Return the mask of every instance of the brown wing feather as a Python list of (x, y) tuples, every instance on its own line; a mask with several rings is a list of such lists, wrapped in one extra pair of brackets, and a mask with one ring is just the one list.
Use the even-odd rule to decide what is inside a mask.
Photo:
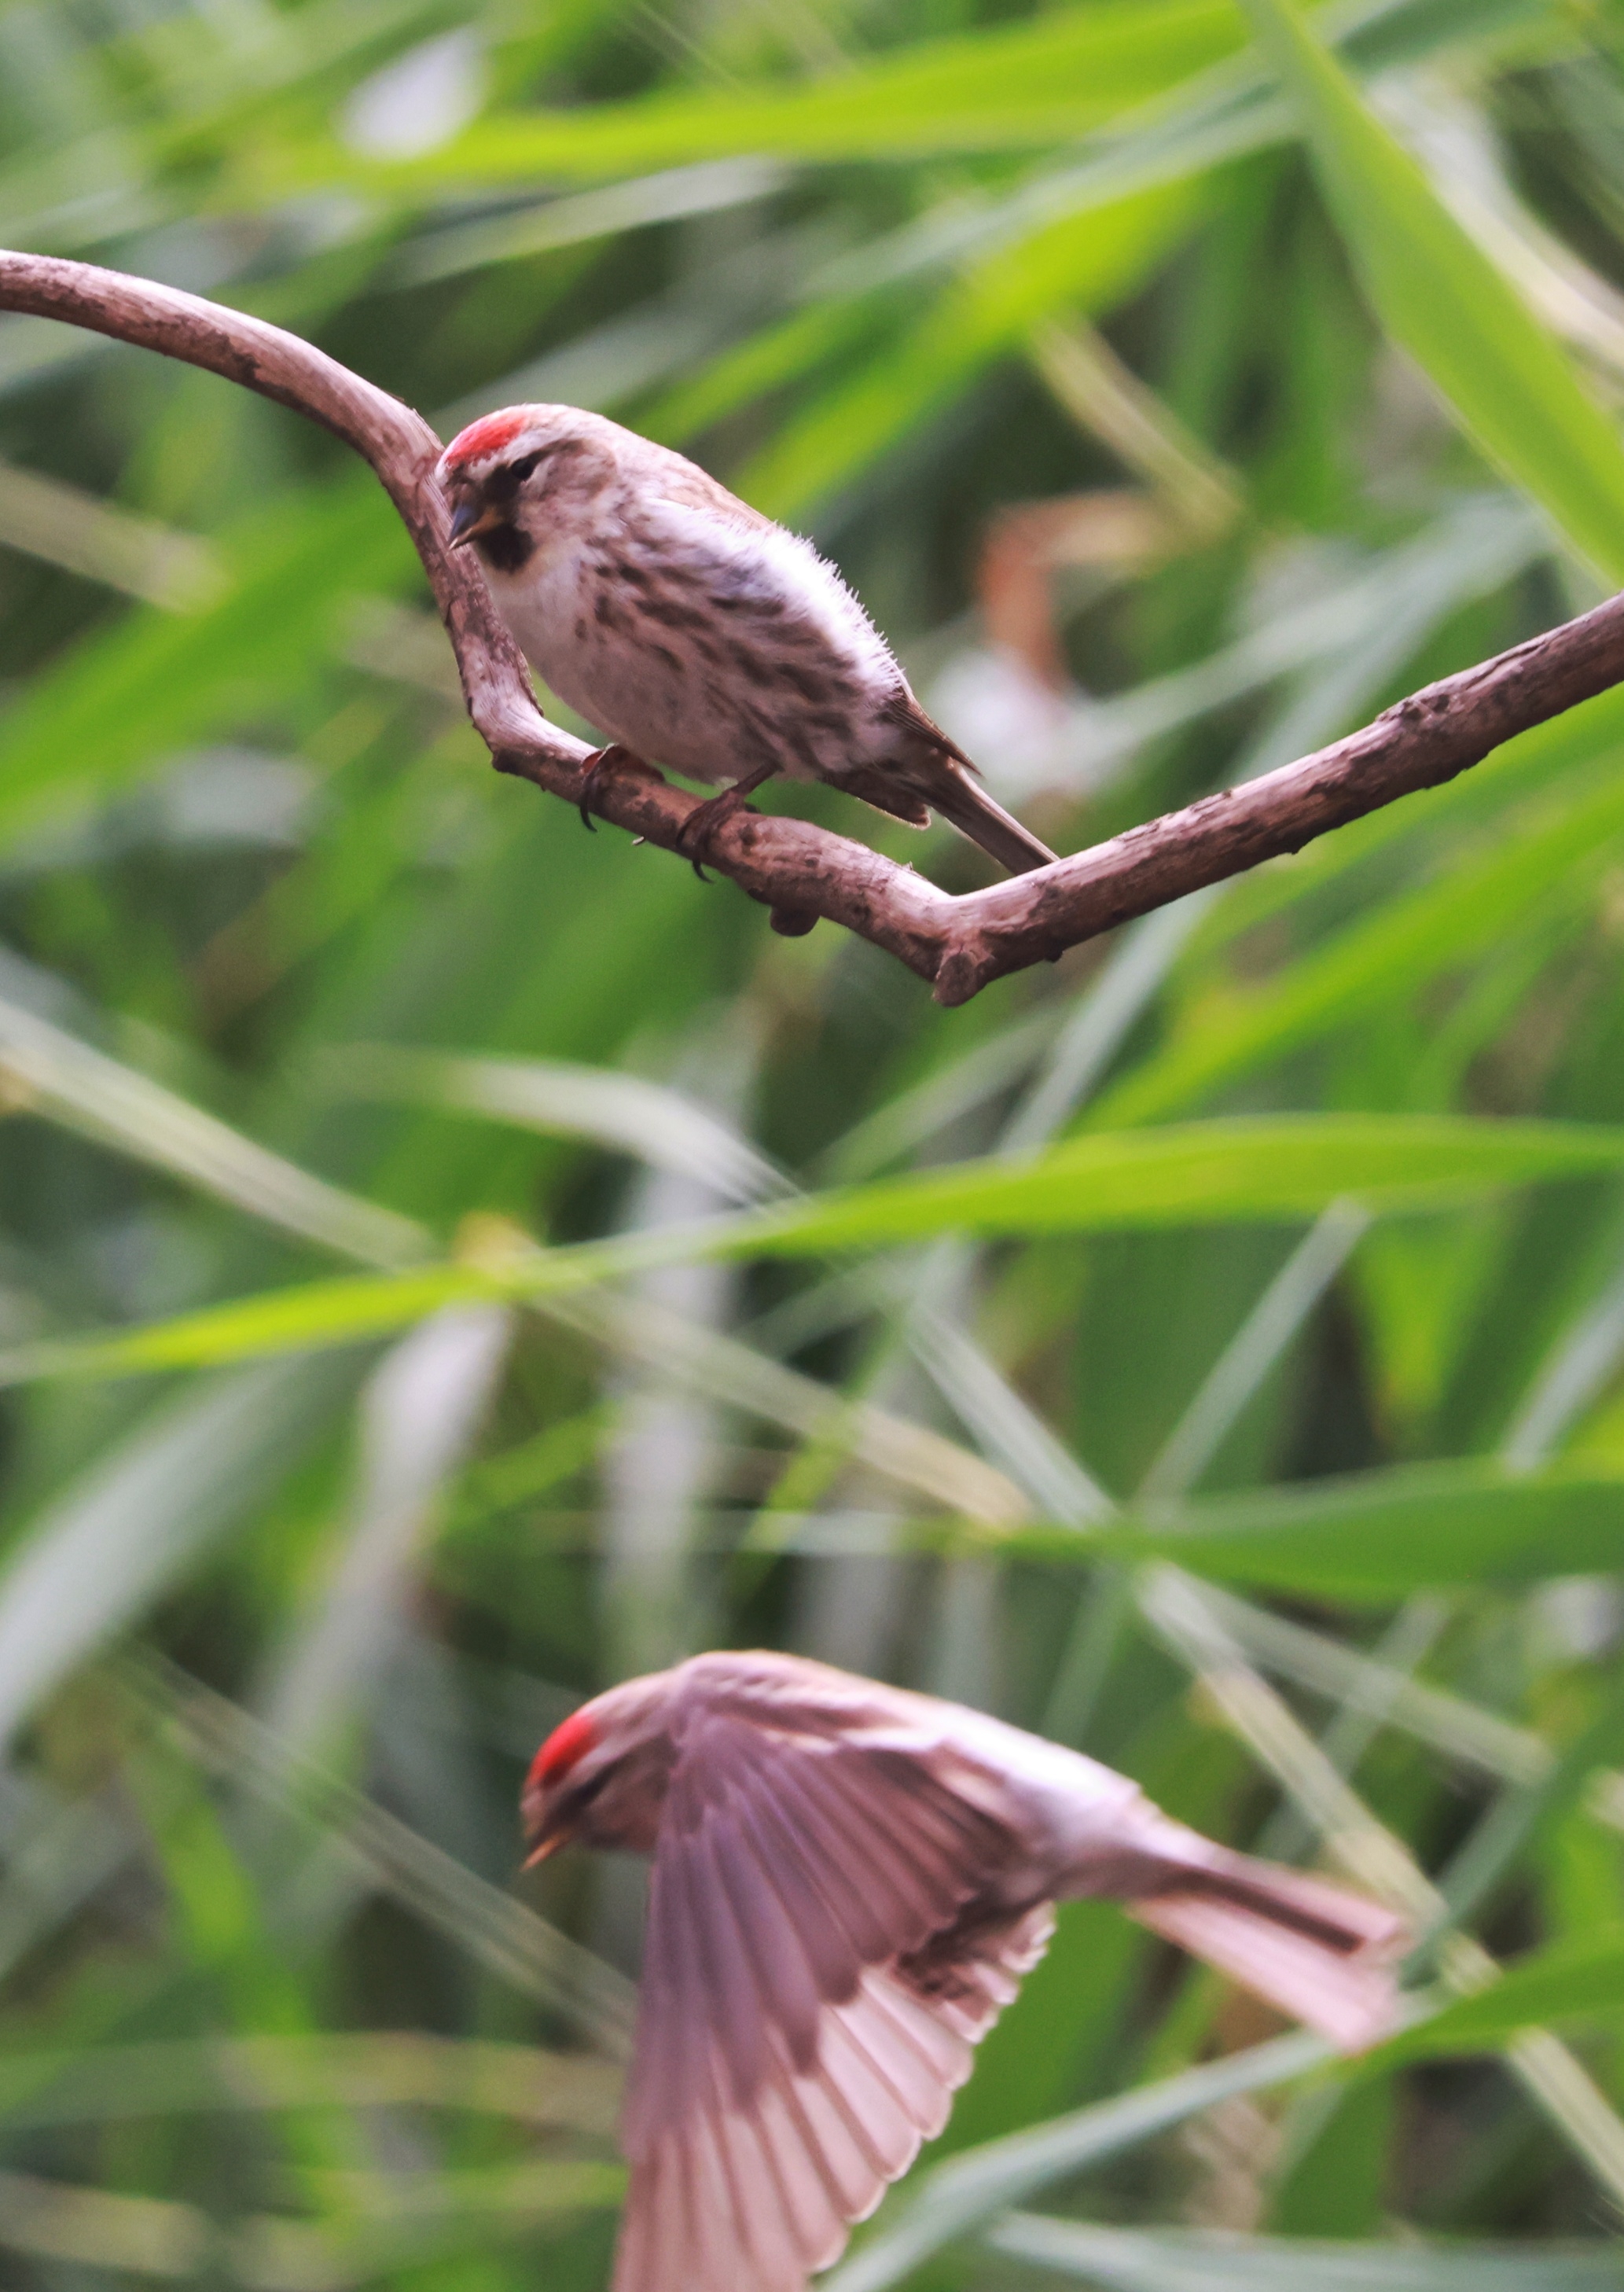
[(655, 1853), (637, 2041), (623, 2130), (632, 2179), (615, 2278), (615, 2292), (663, 2292), (679, 2284), (747, 2292), (800, 2292), (808, 2274), (838, 2256), (851, 2222), (865, 2215), (944, 2122), (972, 2050), (1048, 1940), (1048, 1906), (987, 1910), (984, 1893), (1018, 1851), (1009, 1834), (908, 1756), (872, 1745), (774, 1731), (737, 1715), (708, 1714), (693, 1727), (671, 1783)]
[[(1012, 873), (1019, 873), (1050, 865), (1057, 856), (985, 792), (976, 764), (929, 715), (904, 683), (880, 706), (880, 716), (916, 743), (912, 755), (899, 759), (896, 778), (912, 795), (923, 800)], [(841, 774), (842, 785), (857, 785), (848, 775)]]
[(1146, 1804), (1137, 1820), (1142, 1844), (1162, 1860), (1162, 1873), (1149, 1890), (1128, 1889), (1124, 1907), (1130, 1915), (1349, 2051), (1361, 2051), (1399, 2026), (1400, 2013), (1395, 1966), (1411, 1941), (1404, 1920), (1387, 1907), (1318, 1877), (1270, 1864), (1222, 1847)]
[(904, 684), (886, 699), (879, 712), (886, 721), (912, 734), (979, 778), (979, 768), (930, 717), (912, 693)]
[(853, 794), (870, 804), (916, 827), (929, 827), (930, 814), (925, 803), (909, 786), (881, 767), (860, 767), (842, 770), (837, 783), (843, 792)]
[(736, 496), (696, 464), (670, 449), (662, 449), (659, 490), (666, 498), (690, 508), (700, 510), (728, 522), (753, 530), (770, 530), (774, 521)]

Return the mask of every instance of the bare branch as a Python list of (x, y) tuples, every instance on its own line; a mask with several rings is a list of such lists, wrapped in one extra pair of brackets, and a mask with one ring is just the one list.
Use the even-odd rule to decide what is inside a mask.
[[(933, 984), (937, 1002), (959, 1005), (988, 984), (1193, 891), (1283, 854), (1402, 795), (1449, 781), (1509, 738), (1624, 680), (1624, 597), (1614, 597), (1580, 618), (1407, 698), (1360, 731), (1309, 756), (1032, 873), (955, 898), (865, 846), (797, 819), (742, 809), (710, 839), (707, 861), (772, 911), (775, 928), (793, 935), (826, 918), (884, 948)], [(322, 423), (369, 462), (413, 537), (455, 651), (469, 714), (499, 770), (527, 779), (573, 805), (580, 801), (589, 747), (546, 721), (535, 703), (524, 662), (495, 612), (477, 566), (446, 545), (445, 511), (431, 475), (441, 443), (421, 416), (296, 336), (242, 313), (165, 286), (68, 260), (0, 251), (0, 308), (63, 320), (203, 367)], [(660, 778), (621, 770), (606, 776), (592, 801), (601, 816), (652, 844), (676, 852), (685, 822), (701, 800)]]

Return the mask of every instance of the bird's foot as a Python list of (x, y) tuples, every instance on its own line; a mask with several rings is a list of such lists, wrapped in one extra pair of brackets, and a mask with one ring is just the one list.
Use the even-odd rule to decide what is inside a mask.
[(716, 831), (744, 805), (746, 798), (775, 774), (776, 764), (767, 764), (753, 771), (699, 805), (687, 816), (677, 838), (676, 849), (687, 858), (700, 881), (708, 881), (700, 864)]
[(590, 808), (597, 798), (604, 772), (612, 766), (627, 763), (647, 770), (641, 760), (619, 743), (610, 743), (598, 750), (589, 758), (579, 794), (578, 807), (583, 825), (591, 832), (596, 832)]
[(743, 806), (744, 797), (742, 788), (736, 785), (725, 788), (714, 796), (700, 803), (685, 819), (677, 840), (677, 850), (687, 858), (695, 874), (702, 882), (709, 882), (701, 864), (715, 832)]

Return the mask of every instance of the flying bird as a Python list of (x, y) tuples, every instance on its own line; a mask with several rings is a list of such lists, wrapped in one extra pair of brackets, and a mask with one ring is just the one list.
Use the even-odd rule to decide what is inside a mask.
[(812, 545), (752, 508), (691, 462), (597, 414), (564, 405), (530, 404), (495, 412), (465, 428), (443, 452), (436, 472), (449, 510), (451, 544), (475, 547), (502, 618), (551, 689), (605, 735), (581, 803), (585, 822), (600, 775), (627, 756), (728, 787), (689, 816), (683, 845), (696, 862), (720, 822), (775, 773), (829, 783), (920, 827), (934, 809), (1012, 873), (1044, 867), (1057, 856), (985, 793), (972, 763), (919, 705), (888, 647), (839, 573)]
[(1158, 1811), (1130, 1780), (1085, 1757), (975, 1711), (777, 1653), (711, 1653), (608, 1691), (568, 1717), (536, 1754), (521, 1803), (532, 1862), (572, 1841), (654, 1856), (638, 2022), (622, 2135), (631, 2167), (614, 2292), (800, 2292), (943, 2124), (982, 2037), (1047, 1946), (1056, 1900), (1102, 1895), (1347, 2051), (1362, 2050), (1397, 2025), (1394, 1962), (1407, 1941), (1402, 1920), (1370, 1899), (1219, 1846)]

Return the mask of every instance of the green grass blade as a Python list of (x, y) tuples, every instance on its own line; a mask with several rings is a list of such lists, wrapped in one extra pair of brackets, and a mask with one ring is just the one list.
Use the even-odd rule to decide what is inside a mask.
[(1436, 880), (1398, 892), (1298, 957), (1266, 983), (1202, 1007), (1199, 1025), (1191, 1025), (1097, 1102), (1092, 1118), (1109, 1125), (1156, 1120), (1384, 1005), (1398, 989), (1413, 993), (1421, 982), (1499, 946), (1520, 922), (1556, 903), (1582, 910), (1624, 834), (1624, 790), (1611, 771), (1598, 786), (1580, 785), (1528, 812), (1508, 834), (1503, 821), (1493, 843), (1467, 855)]
[(1298, 2031), (961, 2154), (914, 2181), (874, 2235), (826, 2280), (828, 2292), (888, 2292), (932, 2254), (1037, 2190), (1130, 2148), (1231, 2096), (1268, 2089), (1304, 2074), (1333, 2057), (1323, 2039)]
[(1487, 1459), (1403, 1466), (1190, 1505), (1170, 1528), (1150, 1515), (1142, 1544), (1197, 1573), (1314, 1596), (1385, 1602), (1435, 1586), (1526, 1582), (1617, 1566), (1621, 1483), (1614, 1472), (1576, 1467), (1521, 1476)]
[(348, 1396), (349, 1380), (317, 1366), (285, 1361), (211, 1381), (143, 1424), (52, 1503), (11, 1554), (0, 1576), (0, 1736), (7, 1736), (74, 1667), (142, 1612), (206, 1546), (265, 1497)]
[(602, 1067), (552, 1061), (455, 1058), (377, 1045), (355, 1045), (325, 1053), (319, 1070), (321, 1084), (334, 1097), (414, 1103), (533, 1128), (545, 1134), (584, 1138), (671, 1173), (704, 1182), (712, 1190), (743, 1203), (784, 1193), (787, 1182), (737, 1129), (686, 1092)]
[(800, 520), (965, 388), (978, 372), (1024, 343), (1035, 323), (1059, 311), (1107, 311), (1139, 286), (1170, 252), (1200, 210), (1199, 191), (1177, 183), (1140, 192), (1081, 217), (1066, 216), (985, 261), (950, 287), (901, 339), (888, 341), (817, 394), (805, 411), (782, 424), (773, 441), (734, 476), (736, 488), (752, 503), (780, 520)]
[(985, 2240), (998, 2252), (1061, 2276), (1080, 2278), (1104, 2292), (1298, 2292), (1311, 2285), (1316, 2292), (1605, 2292), (1618, 2282), (1618, 2261), (1611, 2245), (1528, 2251), (1514, 2244), (1429, 2248), (1415, 2243), (1340, 2242), (1172, 2231), (1127, 2230), (1017, 2214), (995, 2226)]
[(19, 1086), (29, 1109), (125, 1154), (129, 1154), (256, 1218), (343, 1255), (375, 1263), (401, 1264), (429, 1254), (430, 1236), (414, 1222), (329, 1185), (137, 1070), (107, 1055), (35, 1012), (0, 995), (0, 1071)]
[(371, 1374), (360, 1397), (356, 1486), (345, 1515), (329, 1541), (325, 1578), (286, 1640), (261, 1700), (270, 1725), (292, 1752), (320, 1749), (340, 1737), (344, 1723), (366, 1707), (404, 1632), (425, 1547), (439, 1519), (447, 1491), (480, 1430), (503, 1370), (511, 1335), (511, 1316), (494, 1306), (464, 1306), (430, 1318), (398, 1344)]
[(1098, 4), (1055, 11), (1022, 23), (994, 25), (868, 59), (837, 75), (786, 85), (760, 85), (713, 93), (663, 92), (635, 102), (514, 114), (486, 120), (431, 157), (398, 167), (363, 170), (351, 157), (317, 148), (301, 156), (301, 168), (401, 192), (452, 185), (601, 177), (744, 152), (820, 160), (1021, 149), (1066, 140), (1151, 100), (1239, 47), (1241, 27), (1227, 0), (1098, 0)]
[(1422, 169), (1369, 109), (1345, 69), (1305, 25), (1294, 0), (1242, 0), (1261, 46), (1295, 101), (1323, 190), (1383, 327), (1418, 361), (1483, 454), (1538, 503), (1574, 546), (1612, 581), (1624, 577), (1624, 447), (1612, 423), (1582, 386), (1563, 350), (1437, 198)]
[(586, 2054), (551, 2054), (529, 2046), (438, 2037), (422, 2030), (155, 2040), (50, 2054), (12, 2054), (0, 2066), (0, 2122), (10, 2131), (151, 2115), (330, 2106), (376, 2109), (409, 2105), (508, 2116), (537, 2128), (560, 2128), (601, 2137), (614, 2131), (621, 2079), (610, 2063)]
[(241, 1708), (165, 1662), (127, 1664), (122, 1675), (167, 1721), (189, 1754), (205, 1768), (229, 1778), (235, 1789), (319, 1827), (370, 1888), (390, 1897), (513, 1989), (559, 2012), (604, 2054), (623, 2060), (630, 2048), (635, 1997), (632, 1985), (608, 1965), (537, 1915), (528, 1905), (470, 1870), (385, 1809), (289, 1747)]
[(434, 1265), (398, 1276), (302, 1285), (206, 1309), (111, 1337), (36, 1346), (0, 1357), (0, 1382), (60, 1376), (115, 1376), (350, 1344), (400, 1328), (452, 1303), (558, 1297), (663, 1265), (713, 1259), (812, 1255), (921, 1241), (955, 1232), (1003, 1238), (1309, 1220), (1345, 1196), (1376, 1212), (1434, 1208), (1480, 1199), (1524, 1183), (1606, 1173), (1624, 1164), (1624, 1129), (1571, 1124), (1353, 1115), (1191, 1124), (1138, 1134), (1088, 1134), (1028, 1162), (994, 1158), (619, 1239), (556, 1250), (518, 1250), (500, 1263)]
[(293, 496), (247, 518), (221, 547), (222, 561), (236, 577), (229, 592), (210, 608), (181, 619), (145, 608), (92, 633), (36, 677), (0, 720), (0, 839), (138, 778), (185, 746), (240, 722), (247, 713), (285, 690), (297, 666), (329, 655), (342, 601), (354, 593), (396, 585), (413, 562), (411, 545), (371, 476), (361, 472), (317, 493)]
[(1616, 1926), (1596, 1933), (1564, 1940), (1527, 1955), (1485, 1990), (1457, 2000), (1384, 2046), (1371, 2064), (1497, 2050), (1520, 2031), (1537, 2024), (1581, 2026), (1616, 2022), (1624, 2014), (1624, 1929)]

